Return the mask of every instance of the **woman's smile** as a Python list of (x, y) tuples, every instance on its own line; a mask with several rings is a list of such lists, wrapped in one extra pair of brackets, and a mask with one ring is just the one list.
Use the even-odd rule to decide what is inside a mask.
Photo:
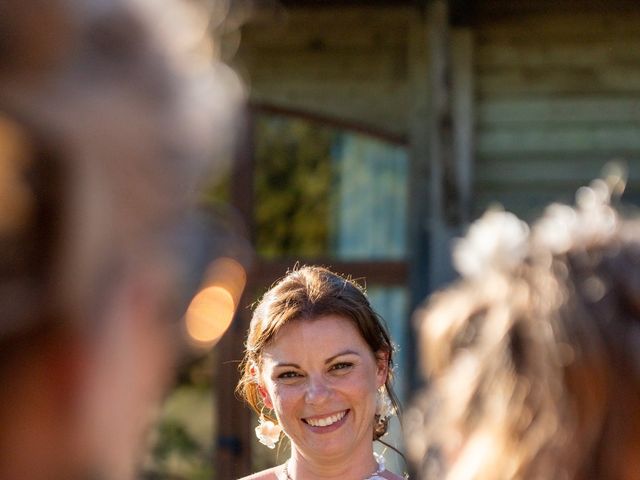
[(314, 433), (329, 433), (334, 431), (341, 427), (346, 422), (349, 411), (348, 409), (331, 415), (303, 418), (302, 421), (308, 425)]

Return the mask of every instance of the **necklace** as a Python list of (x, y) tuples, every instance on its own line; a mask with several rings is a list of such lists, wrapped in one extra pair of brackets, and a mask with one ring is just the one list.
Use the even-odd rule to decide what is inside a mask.
[[(369, 476), (362, 480), (387, 480), (380, 475), (384, 472), (385, 468), (385, 460), (383, 456), (378, 454), (374, 452), (373, 454), (377, 464), (377, 470)], [(286, 480), (293, 480), (289, 473), (288, 466), (289, 462), (287, 461), (284, 466), (284, 472), (286, 476)]]

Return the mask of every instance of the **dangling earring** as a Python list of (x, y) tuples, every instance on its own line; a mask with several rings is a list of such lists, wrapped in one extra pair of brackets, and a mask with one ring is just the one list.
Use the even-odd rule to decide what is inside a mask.
[(378, 422), (382, 423), (388, 418), (395, 414), (395, 409), (393, 404), (387, 392), (386, 386), (383, 385), (379, 388), (377, 393), (376, 408), (376, 415), (378, 418)]
[(282, 428), (280, 425), (276, 424), (269, 420), (265, 420), (265, 419), (261, 414), (259, 421), (259, 425), (255, 429), (255, 433), (260, 443), (265, 444), (269, 449), (274, 449), (277, 442), (279, 441)]

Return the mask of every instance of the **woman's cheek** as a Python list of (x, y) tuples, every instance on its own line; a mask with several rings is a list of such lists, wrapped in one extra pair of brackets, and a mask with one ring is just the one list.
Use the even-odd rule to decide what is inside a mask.
[(274, 389), (274, 394), (275, 403), (282, 409), (292, 402), (292, 398), (294, 395), (295, 387), (288, 385), (276, 385)]
[(350, 390), (354, 392), (360, 392), (365, 393), (369, 392), (372, 388), (375, 389), (375, 382), (371, 383), (368, 378), (363, 375), (353, 375), (349, 376), (342, 377), (340, 383), (343, 388)]

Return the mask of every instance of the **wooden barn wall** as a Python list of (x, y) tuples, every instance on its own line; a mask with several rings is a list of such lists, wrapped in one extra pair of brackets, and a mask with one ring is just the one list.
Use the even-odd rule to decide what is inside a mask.
[[(472, 64), (473, 170), (471, 218), (477, 216), (494, 201), (527, 218), (537, 214), (543, 205), (554, 200), (571, 202), (576, 189), (599, 175), (605, 163), (615, 158), (628, 162), (630, 179), (626, 197), (640, 204), (640, 3), (626, 0), (599, 1), (595, 0), (487, 0), (477, 3), (467, 29), (472, 37)], [(409, 138), (416, 111), (410, 32), (421, 14), (413, 6), (372, 6), (337, 6), (282, 8), (258, 13), (244, 27), (235, 66), (247, 81), (253, 101), (345, 120)]]
[(584, 11), (577, 7), (569, 12), (563, 2), (547, 2), (545, 9), (533, 9), (528, 15), (514, 10), (514, 2), (493, 1), (494, 8), (480, 12), (474, 31), (474, 60), (476, 112), (474, 207), (476, 215), (493, 202), (500, 202), (508, 209), (527, 217), (539, 213), (541, 206), (552, 200), (574, 201), (571, 192), (599, 175), (604, 164), (613, 158), (628, 161), (630, 177), (626, 196), (636, 203), (640, 199), (640, 4), (611, 12), (617, 2), (608, 2), (609, 9)]
[(415, 12), (411, 7), (375, 6), (345, 7), (337, 6), (317, 8), (302, 7), (268, 11), (257, 14), (243, 29), (236, 67), (248, 83), (253, 101), (337, 118), (394, 134), (406, 134), (409, 107), (408, 82), (409, 70), (407, 48), (410, 21)]

